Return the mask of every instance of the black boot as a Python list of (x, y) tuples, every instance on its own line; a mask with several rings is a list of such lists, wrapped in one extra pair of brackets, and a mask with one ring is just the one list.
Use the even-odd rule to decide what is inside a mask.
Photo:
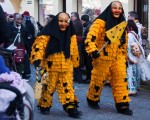
[(100, 101), (94, 101), (87, 98), (87, 102), (89, 107), (93, 109), (100, 109), (100, 107), (98, 103)]
[(81, 115), (82, 117), (82, 112), (77, 110), (78, 106), (79, 107), (77, 102), (73, 102), (69, 103), (68, 103), (64, 105), (63, 106), (64, 110), (68, 113), (69, 116), (73, 118), (80, 118)]
[(49, 115), (50, 113), (50, 107), (45, 107), (47, 108), (41, 107), (39, 107), (39, 109), (41, 113), (41, 114), (45, 115)]
[(77, 110), (76, 108), (69, 108), (67, 111), (68, 115), (73, 118), (80, 118), (81, 115), (82, 117), (82, 112)]
[(133, 113), (133, 111), (129, 109), (129, 103), (128, 102), (124, 102), (122, 103), (116, 103), (116, 106), (118, 113), (126, 115), (132, 115)]

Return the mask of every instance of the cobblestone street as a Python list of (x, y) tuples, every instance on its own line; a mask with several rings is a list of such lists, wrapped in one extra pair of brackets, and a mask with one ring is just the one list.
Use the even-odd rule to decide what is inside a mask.
[[(111, 92), (111, 88), (107, 86), (104, 87), (101, 97), (100, 108), (101, 106), (100, 110), (94, 110), (88, 107), (86, 100), (86, 93), (88, 89), (88, 84), (81, 84), (75, 83), (76, 96), (77, 95), (79, 99), (79, 111), (80, 109), (83, 113), (83, 117), (82, 115), (81, 119), (86, 120), (150, 120), (150, 90), (143, 88), (141, 90), (136, 97), (131, 97), (132, 100), (130, 104), (131, 108), (132, 109), (134, 113), (133, 116), (129, 116), (123, 115), (117, 113), (113, 99)], [(51, 115), (41, 115), (37, 109), (37, 101), (35, 102), (34, 119), (35, 120), (73, 120), (72, 118), (68, 117), (67, 113), (65, 113), (62, 106), (58, 100), (57, 93), (54, 94), (53, 105), (51, 109), (50, 114)], [(29, 82), (33, 87), (33, 85), (35, 81), (35, 71), (33, 65), (32, 68), (32, 72), (33, 72), (32, 76), (29, 81)]]

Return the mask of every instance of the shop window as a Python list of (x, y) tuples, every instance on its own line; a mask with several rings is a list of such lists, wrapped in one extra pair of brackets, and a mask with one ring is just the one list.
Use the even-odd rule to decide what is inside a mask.
[(93, 21), (98, 15), (99, 17), (99, 15), (101, 12), (101, 7), (100, 9), (101, 3), (101, 1), (99, 0), (82, 0), (82, 14), (88, 14), (89, 16), (91, 21)]
[(148, 28), (148, 13), (149, 3), (148, 5), (149, 1), (150, 0), (137, 0), (137, 5), (138, 7), (137, 12), (139, 17), (139, 21), (143, 24), (142, 25)]
[(39, 0), (39, 17), (40, 15), (39, 22), (42, 24), (44, 24), (45, 20), (45, 17), (48, 15), (53, 13), (53, 0)]

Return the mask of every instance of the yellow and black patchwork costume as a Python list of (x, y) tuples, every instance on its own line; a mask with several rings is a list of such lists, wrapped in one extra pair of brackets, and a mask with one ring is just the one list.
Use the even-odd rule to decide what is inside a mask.
[(47, 82), (47, 86), (43, 88), (42, 95), (41, 99), (38, 101), (38, 105), (42, 111), (50, 108), (52, 105), (53, 93), (54, 95), (55, 90), (57, 90), (59, 98), (59, 100), (62, 104), (66, 112), (68, 108), (74, 108), (76, 109), (78, 107), (77, 102), (78, 102), (75, 93), (73, 85), (73, 68), (79, 66), (79, 56), (76, 37), (73, 26), (72, 22), (71, 21), (66, 31), (63, 32), (59, 30), (58, 21), (58, 16), (60, 13), (59, 14), (55, 16), (51, 22), (43, 29), (36, 39), (32, 47), (31, 58), (30, 57), (31, 63), (32, 63), (46, 69), (47, 72), (49, 76), (49, 79), (45, 82)]
[[(87, 95), (87, 101), (90, 107), (97, 109), (99, 108), (98, 102), (100, 101), (100, 96), (105, 82), (108, 78), (108, 77), (112, 79), (110, 79), (110, 83), (112, 88), (112, 92), (117, 110), (118, 110), (118, 112), (126, 110), (128, 111), (129, 109), (129, 103), (130, 99), (128, 96), (127, 80), (126, 71), (126, 63), (127, 49), (128, 37), (126, 31), (126, 29), (124, 23), (126, 23), (123, 14), (117, 19), (116, 18), (114, 19), (111, 12), (111, 4), (103, 11), (105, 12), (101, 13), (93, 23), (88, 33), (87, 37), (85, 41), (86, 50), (93, 58), (93, 67), (90, 85), (89, 84), (89, 89)], [(103, 45), (107, 42), (109, 43), (103, 48), (101, 52), (98, 52), (101, 47), (102, 49)]]

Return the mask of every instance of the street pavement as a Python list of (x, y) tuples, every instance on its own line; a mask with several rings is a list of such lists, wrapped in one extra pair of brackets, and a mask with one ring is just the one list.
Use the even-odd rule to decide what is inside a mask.
[[(134, 97), (131, 97), (132, 100), (130, 104), (130, 108), (132, 109), (134, 113), (133, 116), (128, 116), (120, 114), (117, 113), (113, 99), (112, 94), (111, 87), (106, 86), (104, 87), (102, 92), (100, 104), (100, 108), (99, 110), (95, 110), (88, 107), (86, 100), (86, 95), (88, 88), (89, 85), (88, 84), (84, 84), (74, 83), (76, 94), (79, 100), (79, 111), (80, 109), (83, 113), (83, 117), (82, 115), (80, 119), (85, 120), (150, 120), (150, 90), (143, 88), (138, 92), (138, 96)], [(37, 100), (35, 100), (34, 119), (32, 120), (75, 120), (72, 118), (70, 118), (64, 110), (58, 99), (57, 92), (54, 94), (53, 105), (50, 111), (50, 115), (44, 115), (40, 114), (40, 113), (36, 106), (37, 106)], [(31, 78), (29, 79), (29, 83), (32, 87), (35, 82), (35, 70), (33, 66), (31, 66), (32, 72)]]

